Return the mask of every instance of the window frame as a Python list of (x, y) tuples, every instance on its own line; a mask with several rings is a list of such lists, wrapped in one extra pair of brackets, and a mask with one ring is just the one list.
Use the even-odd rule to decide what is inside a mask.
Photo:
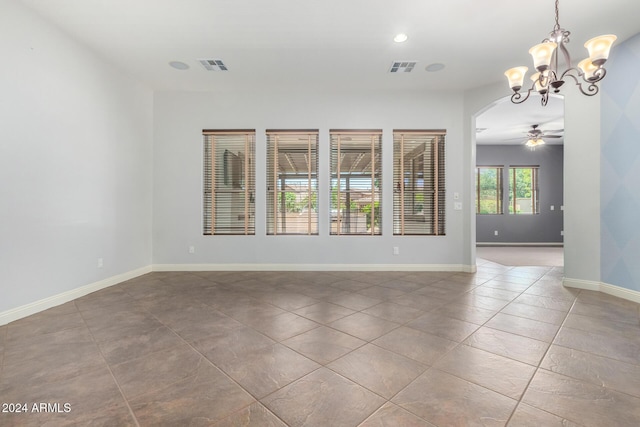
[[(539, 173), (540, 165), (510, 165), (508, 170), (509, 180), (509, 215), (535, 215), (540, 214), (539, 191)], [(531, 198), (532, 212), (518, 212), (516, 208), (518, 199), (515, 193), (517, 191), (516, 170), (519, 169), (531, 169)]]
[[(446, 156), (446, 130), (401, 130), (393, 130), (393, 190), (394, 194), (393, 213), (393, 234), (401, 236), (412, 235), (423, 235), (442, 236), (446, 235)], [(415, 211), (416, 196), (422, 194), (422, 217), (418, 221), (419, 217)], [(422, 182), (420, 185), (416, 167), (416, 161), (417, 157), (421, 157), (422, 167)], [(407, 193), (411, 193), (411, 212), (407, 212)], [(411, 148), (411, 152), (406, 150), (408, 143)], [(410, 166), (406, 167), (407, 159), (411, 162)], [(413, 141), (405, 141), (408, 136)]]
[[(504, 215), (504, 210), (503, 201), (504, 193), (503, 176), (505, 168), (501, 164), (500, 166), (494, 165), (476, 165), (476, 215)], [(480, 169), (496, 169), (496, 205), (497, 207), (496, 212), (485, 213), (481, 212), (480, 182)]]
[[(318, 179), (318, 170), (319, 130), (283, 130), (267, 129), (266, 133), (267, 137), (267, 168), (266, 173), (267, 195), (266, 218), (266, 235), (319, 235), (319, 225), (317, 207), (319, 186)], [(307, 232), (294, 232), (286, 231), (286, 213), (282, 215), (282, 206), (285, 202), (284, 195), (287, 193), (283, 185), (287, 178), (287, 174), (280, 175), (281, 170), (279, 158), (281, 153), (287, 155), (287, 151), (280, 151), (280, 138), (307, 138), (307, 147), (305, 158), (307, 165), (306, 171), (307, 183), (306, 189), (307, 205)], [(313, 196), (315, 196), (316, 209), (313, 213)], [(280, 207), (279, 211), (278, 201), (280, 193)], [(290, 167), (294, 167), (289, 158)], [(304, 180), (301, 175), (299, 179)], [(313, 185), (315, 181), (315, 189)]]
[[(383, 183), (382, 168), (382, 129), (360, 130), (329, 129), (330, 160), (330, 188), (329, 231), (330, 235), (338, 235), (361, 236), (365, 235), (376, 236), (382, 235), (382, 187)], [(365, 147), (368, 138), (369, 145), (368, 150), (363, 151), (359, 156), (366, 159), (367, 153), (370, 157), (371, 169), (364, 175), (365, 179), (369, 178), (371, 183), (369, 196), (371, 201), (369, 205), (369, 212), (360, 212), (361, 208), (356, 212), (355, 231), (352, 231), (351, 208), (351, 171), (343, 172), (342, 168), (343, 160), (342, 153), (357, 153), (357, 147), (350, 149), (345, 147), (353, 143), (354, 138)], [(357, 232), (358, 222), (358, 215), (365, 213), (365, 230), (368, 225), (370, 229), (366, 232)], [(343, 192), (345, 196), (345, 203), (349, 203), (349, 207), (345, 206), (347, 215), (343, 216), (342, 199)], [(333, 185), (335, 180), (336, 202), (332, 194), (334, 190)], [(342, 190), (343, 176), (345, 181), (345, 191)], [(336, 210), (335, 222), (333, 216), (333, 210)], [(352, 169), (358, 164), (352, 164)], [(345, 232), (345, 223), (348, 228)]]
[[(203, 235), (255, 235), (255, 155), (255, 139), (256, 134), (255, 129), (206, 129), (202, 130), (203, 138)], [(223, 216), (219, 210), (218, 196), (224, 194), (240, 194), (243, 208), (241, 212), (236, 213), (232, 208), (229, 212), (229, 226), (218, 228), (217, 223)], [(242, 158), (226, 148), (223, 154), (222, 162), (218, 157), (218, 148), (216, 142), (216, 137), (223, 137), (227, 138), (238, 137), (237, 145), (232, 147), (242, 148), (244, 154)], [(236, 219), (244, 221), (239, 227), (231, 225), (234, 213), (238, 215)], [(222, 184), (228, 187), (223, 189), (218, 178), (222, 178)]]

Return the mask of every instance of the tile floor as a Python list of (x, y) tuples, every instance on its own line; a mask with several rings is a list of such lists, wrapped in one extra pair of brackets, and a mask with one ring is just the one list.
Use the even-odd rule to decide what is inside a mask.
[[(476, 426), (640, 426), (640, 314), (638, 304), (593, 292), (562, 288), (560, 267), (507, 267), (481, 260), (477, 274), (412, 272), (226, 272), (152, 273), (0, 327), (0, 403), (27, 404), (27, 413), (0, 412), (0, 426), (81, 425), (130, 426)], [(32, 404), (49, 403), (43, 412), (35, 411)]]

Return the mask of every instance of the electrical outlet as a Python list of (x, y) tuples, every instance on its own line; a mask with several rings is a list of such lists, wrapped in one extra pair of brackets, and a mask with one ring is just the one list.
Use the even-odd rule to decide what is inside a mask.
[(494, 233), (495, 236), (498, 236), (498, 230), (495, 230)]
[(189, 246), (188, 251), (190, 254), (194, 254), (195, 252), (195, 247), (193, 246)]
[(561, 237), (562, 236), (564, 236), (564, 232), (562, 229), (560, 232)]
[(399, 255), (399, 247), (395, 246), (393, 248), (393, 255)]
[(454, 210), (462, 210), (462, 203), (460, 202), (455, 202), (454, 205)]
[(453, 194), (454, 200), (459, 200), (460, 196), (461, 195), (457, 192), (454, 192), (454, 196)]
[(554, 205), (551, 205), (550, 208), (551, 211), (555, 210), (554, 209)]
[(97, 261), (97, 266), (98, 268), (102, 268), (104, 264), (103, 263), (103, 258), (98, 258)]

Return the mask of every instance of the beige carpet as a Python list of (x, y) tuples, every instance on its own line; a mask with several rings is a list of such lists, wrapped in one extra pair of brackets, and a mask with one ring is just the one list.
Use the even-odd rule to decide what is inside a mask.
[(563, 247), (544, 247), (522, 246), (485, 246), (483, 247), (477, 247), (476, 254), (477, 258), (484, 259), (507, 266), (555, 266), (560, 267), (564, 265), (564, 251)]

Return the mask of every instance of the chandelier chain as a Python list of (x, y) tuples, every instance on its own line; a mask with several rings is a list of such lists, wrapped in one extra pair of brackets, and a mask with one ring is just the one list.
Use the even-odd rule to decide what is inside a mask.
[(555, 0), (555, 22), (554, 31), (560, 30), (559, 19), (559, 0)]

